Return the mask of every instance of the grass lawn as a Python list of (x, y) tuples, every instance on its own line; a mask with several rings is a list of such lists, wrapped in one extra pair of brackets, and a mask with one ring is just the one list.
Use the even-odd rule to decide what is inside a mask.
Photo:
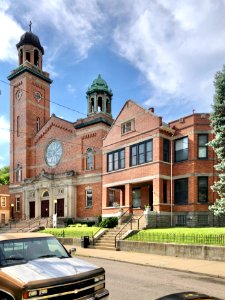
[(48, 233), (53, 235), (57, 237), (64, 237), (79, 238), (83, 236), (87, 236), (91, 237), (100, 229), (102, 229), (99, 227), (68, 227), (64, 228), (48, 228), (41, 231), (40, 232), (44, 233)]
[(132, 236), (128, 238), (128, 240), (148, 242), (176, 243), (181, 244), (194, 244), (217, 245), (225, 245), (225, 228), (221, 227), (217, 228), (213, 227), (214, 228), (177, 228), (155, 229), (151, 229), (143, 230)]

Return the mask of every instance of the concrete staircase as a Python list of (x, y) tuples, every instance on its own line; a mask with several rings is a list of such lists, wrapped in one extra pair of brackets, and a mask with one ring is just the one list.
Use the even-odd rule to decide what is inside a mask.
[(145, 228), (145, 223), (144, 216), (136, 216), (134, 215), (128, 222), (120, 225), (112, 229), (110, 229), (103, 234), (95, 243), (93, 247), (97, 249), (110, 250), (116, 250), (115, 241), (115, 237), (116, 239), (117, 240), (122, 239), (127, 235), (133, 231), (137, 231), (142, 229)]
[(122, 225), (120, 225), (116, 227), (107, 231), (95, 242), (94, 247), (94, 248), (98, 249), (109, 250), (115, 250), (115, 237), (120, 231), (122, 227)]

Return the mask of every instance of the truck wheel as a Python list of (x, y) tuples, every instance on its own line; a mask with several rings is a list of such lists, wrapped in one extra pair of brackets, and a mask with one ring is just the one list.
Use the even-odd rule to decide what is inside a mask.
[(2, 292), (0, 292), (0, 300), (14, 300), (14, 298), (9, 295)]

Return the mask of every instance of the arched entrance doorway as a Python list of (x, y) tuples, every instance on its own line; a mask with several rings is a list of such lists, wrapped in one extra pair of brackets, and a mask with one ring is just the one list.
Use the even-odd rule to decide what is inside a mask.
[(45, 191), (42, 196), (41, 203), (41, 216), (42, 218), (46, 218), (49, 217), (49, 192), (47, 191)]

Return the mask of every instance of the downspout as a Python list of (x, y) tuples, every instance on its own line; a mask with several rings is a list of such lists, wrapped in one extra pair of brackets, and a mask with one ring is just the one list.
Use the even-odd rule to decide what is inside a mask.
[(173, 158), (172, 160), (173, 154), (172, 156), (173, 152), (173, 138), (175, 133), (175, 129), (174, 132), (173, 131), (172, 136), (170, 142), (171, 147), (170, 148), (171, 151), (170, 152), (171, 159), (170, 160), (170, 178), (171, 176), (170, 183), (170, 200), (171, 204), (170, 206), (171, 222), (171, 227), (173, 227), (173, 200), (172, 202), (173, 196)]
[(170, 196), (170, 200), (171, 204), (170, 206), (171, 222), (171, 227), (173, 227), (173, 203), (172, 199), (173, 193), (173, 182), (172, 178), (173, 174), (173, 169), (172, 154), (172, 150), (173, 146), (172, 148), (173, 143), (172, 142), (172, 138), (171, 141), (171, 151), (170, 156), (171, 154), (170, 168), (171, 166), (170, 171), (171, 175), (170, 173), (171, 180), (170, 181), (171, 186), (170, 191), (171, 191)]

